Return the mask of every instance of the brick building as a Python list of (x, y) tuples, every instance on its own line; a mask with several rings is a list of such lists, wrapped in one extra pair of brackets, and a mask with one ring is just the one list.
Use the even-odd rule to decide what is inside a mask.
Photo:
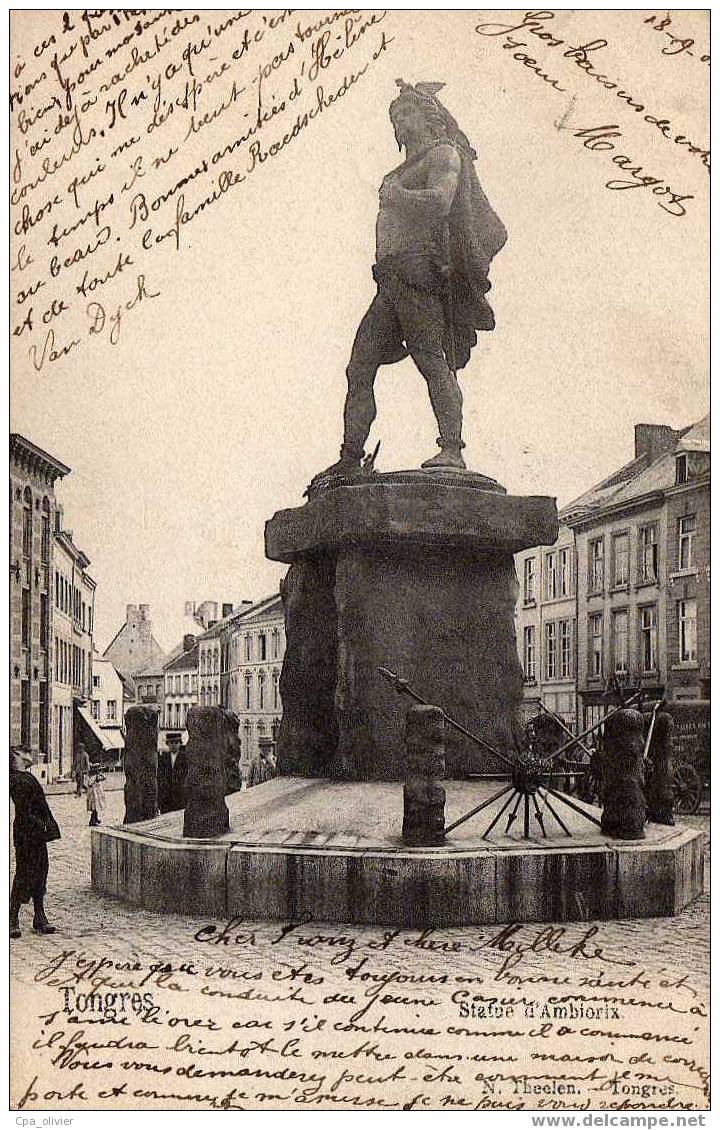
[(41, 779), (48, 780), (50, 756), (50, 718), (52, 673), (53, 593), (53, 536), (58, 508), (55, 492), (55, 482), (71, 472), (69, 467), (19, 434), (11, 434), (10, 441), (10, 743), (23, 746), (32, 755), (34, 770)]
[(75, 746), (83, 733), (82, 711), (86, 710), (92, 696), (95, 581), (87, 573), (89, 559), (75, 544), (72, 531), (61, 529), (62, 511), (58, 510), (56, 517), (56, 531), (53, 537), (53, 578), (52, 593), (53, 615), (52, 631), (53, 651), (51, 698), (50, 778), (71, 776)]
[(606, 712), (606, 682), (616, 674), (629, 684), (642, 686), (651, 697), (694, 698), (709, 693), (710, 647), (709, 620), (709, 492), (710, 466), (709, 417), (678, 432), (663, 425), (636, 424), (634, 459), (563, 509), (564, 522), (574, 532), (578, 565), (577, 601), (578, 611), (577, 685), (581, 726), (597, 721)]

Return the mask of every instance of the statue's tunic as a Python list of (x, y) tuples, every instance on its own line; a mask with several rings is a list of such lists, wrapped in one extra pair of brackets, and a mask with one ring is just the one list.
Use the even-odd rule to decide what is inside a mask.
[[(359, 359), (375, 364), (391, 364), (410, 354), (443, 352), (452, 368), (464, 367), (477, 340), (477, 331), (494, 329), (494, 315), (484, 295), (490, 288), (488, 273), (492, 258), (505, 242), (506, 232), (481, 189), (469, 155), (461, 146), (451, 145), (460, 159), (457, 186), (449, 210), (419, 196), (417, 202), (384, 200), (382, 194), (376, 229), (376, 263), (372, 270), (378, 286), (377, 293), (358, 330), (353, 351)], [(382, 185), (396, 185), (411, 191), (428, 189), (428, 177), (436, 162), (436, 151), (452, 144), (444, 137), (388, 174)]]

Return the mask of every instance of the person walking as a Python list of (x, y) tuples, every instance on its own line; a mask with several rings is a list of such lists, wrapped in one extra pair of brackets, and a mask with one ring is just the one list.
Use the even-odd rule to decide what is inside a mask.
[(76, 785), (76, 796), (81, 797), (83, 790), (87, 788), (87, 776), (90, 770), (90, 760), (85, 745), (80, 741), (77, 747), (74, 770)]
[(56, 928), (48, 922), (44, 904), (49, 865), (47, 842), (61, 838), (60, 830), (50, 810), (41, 786), (35, 777), (23, 767), (30, 760), (25, 753), (12, 749), (10, 759), (10, 793), (15, 809), (13, 828), (13, 839), (15, 851), (15, 870), (10, 899), (10, 938), (20, 938), (19, 911), (22, 904), (32, 901), (34, 907), (33, 928), (39, 934), (53, 934)]

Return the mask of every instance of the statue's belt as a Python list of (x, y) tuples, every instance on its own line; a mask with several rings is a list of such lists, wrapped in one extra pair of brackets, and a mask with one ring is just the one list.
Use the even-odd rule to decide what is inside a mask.
[(441, 291), (446, 284), (448, 272), (439, 256), (431, 252), (413, 252), (384, 257), (373, 265), (372, 274), (377, 284), (390, 283), (398, 280), (411, 288), (436, 292)]

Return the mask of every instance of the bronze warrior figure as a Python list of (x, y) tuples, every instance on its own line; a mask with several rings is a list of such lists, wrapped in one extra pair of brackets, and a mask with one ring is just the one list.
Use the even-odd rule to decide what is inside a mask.
[(315, 478), (351, 474), (360, 470), (365, 442), (376, 414), (374, 382), (379, 367), (411, 356), (426, 381), (439, 432), (440, 452), (421, 466), (464, 470), (462, 431), (462, 396), (455, 372), (467, 364), (479, 330), (493, 330), (495, 317), (484, 295), (490, 288), (488, 273), (493, 256), (504, 246), (507, 232), (482, 191), (472, 164), (477, 155), (453, 118), (435, 96), (444, 84), (420, 83), (413, 87), (398, 80), (401, 91), (389, 108), (398, 145), (406, 151), (406, 160), (384, 178), (379, 193), (380, 204), (376, 228), (376, 261), (373, 271), (378, 290), (357, 331), (347, 372), (348, 388), (344, 414), (344, 437), (339, 461)]

